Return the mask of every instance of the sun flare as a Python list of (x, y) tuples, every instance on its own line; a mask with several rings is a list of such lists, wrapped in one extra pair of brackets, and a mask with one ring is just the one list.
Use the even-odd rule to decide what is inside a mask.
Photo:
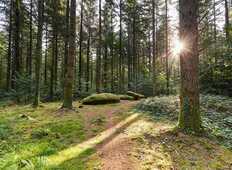
[(185, 46), (183, 42), (179, 40), (175, 40), (173, 44), (173, 49), (172, 50), (174, 55), (178, 55), (184, 50)]

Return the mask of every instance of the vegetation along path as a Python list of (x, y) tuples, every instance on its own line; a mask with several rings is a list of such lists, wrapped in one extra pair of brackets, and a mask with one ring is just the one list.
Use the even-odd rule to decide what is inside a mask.
[(179, 108), (178, 104), (179, 102), (177, 96), (170, 96), (168, 97), (158, 97), (145, 99), (141, 101), (121, 101), (121, 103), (80, 107), (80, 103), (75, 102), (75, 108), (79, 108), (78, 111), (56, 110), (61, 103), (48, 103), (35, 110), (28, 106), (18, 106), (14, 105), (6, 107), (2, 106), (0, 117), (1, 122), (0, 133), (1, 141), (0, 145), (1, 149), (0, 156), (0, 169), (43, 169), (80, 170), (142, 170), (157, 169), (161, 170), (180, 169), (193, 169), (212, 170), (216, 169), (229, 170), (232, 168), (231, 135), (231, 131), (229, 131), (231, 115), (231, 99), (218, 96), (201, 96), (202, 105), (201, 110), (204, 111), (203, 120), (203, 124), (206, 128), (207, 133), (199, 136), (186, 134), (175, 130)]

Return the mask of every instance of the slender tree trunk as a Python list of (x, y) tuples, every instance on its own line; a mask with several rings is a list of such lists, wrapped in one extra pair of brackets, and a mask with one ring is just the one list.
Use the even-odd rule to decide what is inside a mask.
[(123, 77), (122, 72), (122, 0), (120, 0), (119, 9), (119, 25), (120, 23), (119, 28), (120, 26), (119, 35), (119, 90), (122, 91), (122, 86), (123, 88), (122, 82), (123, 84), (122, 77)]
[(43, 12), (44, 4), (43, 0), (38, 0), (38, 30), (37, 37), (36, 54), (36, 64), (35, 68), (36, 72), (35, 87), (35, 96), (33, 105), (34, 107), (38, 107), (40, 99), (40, 94), (41, 72), (42, 53), (42, 44), (43, 26)]
[(64, 59), (64, 77), (67, 71), (66, 68), (67, 70), (67, 59), (69, 55), (69, 26), (70, 22), (69, 24), (70, 20), (69, 22), (70, 18), (70, 0), (67, 0), (66, 5), (66, 19), (65, 23), (66, 21), (65, 25), (66, 23), (65, 38), (65, 44)]
[[(92, 24), (91, 20), (91, 16), (92, 18), (91, 13), (88, 18), (89, 18), (88, 21), (88, 33), (87, 48), (87, 61), (86, 76), (86, 89), (87, 93), (89, 91), (90, 81), (90, 57), (91, 41), (91, 22)], [(92, 6), (91, 4), (90, 6)]]
[(81, 94), (82, 86), (82, 81), (81, 83), (82, 79), (82, 49), (83, 33), (83, 9), (84, 11), (83, 6), (83, 0), (81, 0), (81, 13), (80, 24), (80, 28), (79, 37), (80, 35), (79, 44), (79, 72), (78, 72), (79, 74), (78, 79), (79, 87), (79, 91)]
[(111, 38), (110, 47), (111, 63), (111, 91), (113, 94), (114, 90), (114, 33), (113, 18), (113, 7), (112, 5), (111, 14)]
[(73, 109), (71, 108), (73, 107), (72, 104), (73, 96), (72, 96), (74, 77), (74, 67), (76, 51), (76, 40), (75, 42), (76, 36), (76, 0), (71, 0), (70, 17), (70, 27), (69, 46), (69, 55), (67, 59), (67, 72), (65, 75), (64, 91), (64, 95), (63, 108)]
[(31, 78), (32, 74), (32, 56), (33, 40), (33, 34), (32, 36), (33, 32), (32, 26), (33, 22), (33, 19), (32, 21), (33, 17), (32, 15), (33, 9), (33, 4), (32, 0), (30, 0), (30, 15), (29, 28), (30, 32), (29, 30), (29, 48), (28, 52), (27, 67), (27, 72), (30, 76)]
[(156, 87), (157, 89), (156, 84), (156, 16), (155, 12), (156, 14), (155, 0), (152, 0), (152, 44), (153, 42), (152, 46), (152, 50), (153, 62), (153, 67), (152, 67), (153, 72), (152, 76), (153, 74), (152, 78), (153, 76), (153, 96), (157, 95), (156, 94)]
[(228, 0), (225, 0), (225, 23), (226, 37), (227, 42), (231, 41), (230, 40), (229, 30), (230, 28), (229, 17), (229, 13)]
[(169, 42), (168, 26), (168, 2), (169, 1), (165, 0), (165, 33), (166, 37), (165, 42), (165, 54), (166, 58), (165, 56), (166, 62), (165, 60), (166, 64), (166, 85), (167, 95), (169, 95), (170, 88), (169, 85), (170, 87), (169, 82), (170, 84), (169, 80), (170, 78), (169, 71), (169, 54), (168, 54), (169, 52), (168, 43), (169, 45), (168, 40)]
[(101, 0), (99, 0), (99, 34), (98, 32), (99, 39), (97, 52), (96, 67), (96, 91), (98, 94), (101, 90), (101, 71), (102, 73), (101, 68), (101, 59), (102, 43), (102, 28), (101, 9), (102, 11), (101, 6)]
[(10, 3), (10, 9), (9, 13), (10, 11), (9, 19), (8, 38), (8, 50), (7, 65), (7, 81), (6, 79), (7, 89), (8, 91), (11, 90), (11, 80), (12, 64), (12, 16), (13, 4), (13, 0), (11, 0)]
[(48, 25), (46, 22), (46, 31), (45, 40), (46, 38), (45, 43), (45, 54), (44, 69), (44, 84), (47, 85), (48, 83), (48, 78), (47, 74), (48, 70), (47, 71), (48, 57)]
[(199, 102), (199, 84), (198, 67), (199, 63), (198, 48), (198, 0), (179, 0), (180, 10), (180, 38), (186, 45), (186, 49), (182, 52), (180, 56), (181, 74), (181, 87), (180, 106), (179, 127), (182, 129), (194, 131), (199, 132), (201, 128), (201, 122)]

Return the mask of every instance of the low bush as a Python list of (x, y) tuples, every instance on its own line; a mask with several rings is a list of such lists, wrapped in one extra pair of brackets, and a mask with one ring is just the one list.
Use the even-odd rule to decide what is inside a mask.
[(177, 96), (165, 96), (163, 97), (158, 97), (148, 98), (144, 100), (143, 100), (137, 104), (136, 109), (143, 112), (148, 112), (150, 113), (154, 116), (158, 118), (161, 117), (166, 117), (170, 119), (175, 119), (176, 121), (178, 116), (179, 110), (179, 101)]
[(106, 104), (115, 103), (119, 103), (120, 101), (120, 97), (116, 95), (109, 93), (102, 93), (100, 94), (94, 94), (83, 99), (82, 102), (83, 104), (88, 105)]
[(127, 94), (128, 95), (132, 97), (136, 100), (138, 100), (144, 98), (145, 98), (145, 96), (141, 94), (130, 91), (128, 91)]
[(48, 129), (39, 128), (34, 130), (33, 129), (31, 136), (33, 137), (31, 138), (38, 139), (51, 135), (51, 131)]
[[(231, 149), (232, 149), (232, 117), (231, 113), (232, 109), (231, 108), (232, 102), (231, 98), (222, 96), (210, 95), (201, 95), (201, 113), (202, 125), (209, 136), (217, 139), (219, 143)], [(137, 104), (136, 109), (139, 111), (151, 114), (154, 118), (159, 119), (168, 119), (172, 121), (177, 121), (179, 113), (180, 108), (179, 103), (179, 96), (163, 96), (161, 97), (157, 97), (149, 98), (142, 100)]]
[(134, 97), (127, 95), (118, 95), (121, 101), (122, 100), (134, 100)]

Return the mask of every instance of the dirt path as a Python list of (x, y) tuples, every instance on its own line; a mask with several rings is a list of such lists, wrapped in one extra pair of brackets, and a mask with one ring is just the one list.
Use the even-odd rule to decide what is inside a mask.
[(165, 121), (156, 121), (140, 116), (140, 118), (129, 125), (117, 135), (116, 135), (111, 139), (99, 146), (96, 154), (100, 163), (100, 167), (95, 170), (167, 170), (190, 169), (199, 169), (214, 170), (219, 169), (232, 170), (232, 152), (211, 141), (207, 138), (188, 135), (179, 132), (175, 134), (172, 130), (176, 124)]
[(127, 134), (123, 133), (120, 133), (119, 135), (112, 140), (107, 143), (106, 143), (101, 147), (99, 148), (98, 153), (102, 161), (102, 170), (136, 170), (136, 164), (135, 160), (133, 160), (131, 156), (131, 152), (133, 148), (134, 142), (129, 138), (128, 138)]

